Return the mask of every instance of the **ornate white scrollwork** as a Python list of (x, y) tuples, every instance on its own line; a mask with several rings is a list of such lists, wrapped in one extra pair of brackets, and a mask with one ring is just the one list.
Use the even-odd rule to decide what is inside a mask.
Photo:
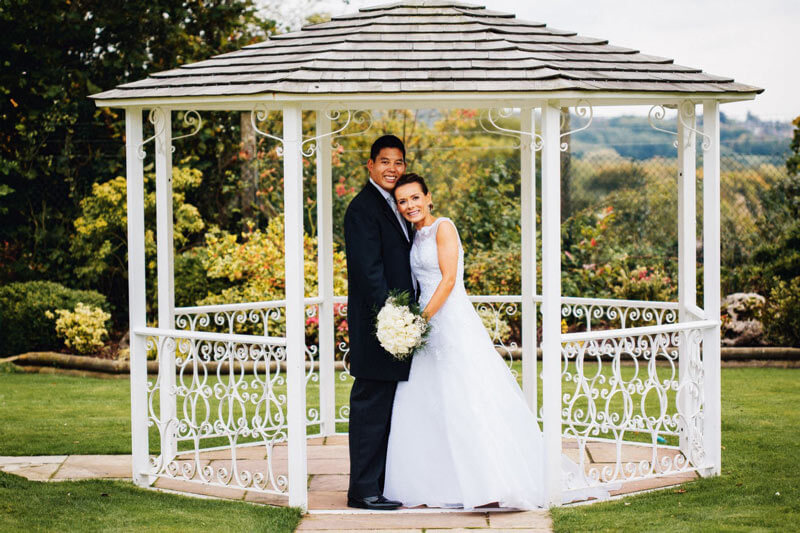
[[(149, 427), (155, 427), (162, 438), (168, 436), (179, 443), (177, 456), (161, 449), (161, 454), (151, 458), (149, 471), (140, 473), (183, 481), (283, 495), (287, 494), (288, 484), (287, 474), (275, 470), (284, 470), (287, 466), (274, 454), (276, 446), (284, 446), (288, 436), (287, 431), (285, 380), (282, 370), (286, 362), (286, 350), (281, 346), (236, 340), (209, 340), (182, 335), (159, 334), (145, 337), (146, 350), (158, 353), (175, 353), (176, 385), (166, 387), (162, 374), (147, 386)], [(174, 401), (177, 409), (169, 419), (163, 419), (159, 407), (163, 401)], [(240, 458), (243, 449), (258, 449), (261, 461), (251, 461), (252, 453)], [(208, 464), (208, 446), (222, 459)], [(220, 447), (215, 442), (225, 442)]]
[[(666, 111), (663, 105), (653, 105), (648, 112), (648, 122), (653, 130), (677, 136), (677, 132), (675, 132), (659, 127), (655, 123), (655, 121), (663, 121), (666, 115)], [(673, 141), (673, 145), (676, 149), (678, 145), (677, 138)]]
[[(190, 137), (198, 134), (202, 127), (203, 123), (201, 116), (196, 110), (188, 110), (183, 117), (183, 122), (186, 127), (194, 127), (193, 131), (187, 134), (172, 138), (173, 141)], [(176, 146), (172, 145), (171, 150), (174, 154)]]
[[(360, 125), (367, 123), (367, 127), (359, 131), (335, 136), (331, 139), (333, 147), (337, 149), (340, 145), (334, 141), (340, 138), (363, 135), (371, 129), (374, 123), (374, 119), (371, 112), (367, 110), (358, 110), (353, 112), (352, 123)], [(326, 112), (326, 116), (333, 120), (333, 117)]]
[[(481, 113), (479, 120), (479, 126), (488, 133), (503, 136), (510, 137), (518, 141), (512, 148), (517, 149), (522, 146), (522, 136), (530, 137), (530, 148), (534, 151), (540, 151), (543, 146), (543, 140), (542, 136), (534, 132), (527, 132), (519, 130), (515, 130), (501, 127), (495, 122), (496, 118), (509, 118), (513, 112), (513, 108), (502, 108), (495, 110), (489, 109)], [(494, 129), (490, 129), (486, 127), (483, 121), (485, 116)], [(497, 117), (493, 117), (493, 111), (496, 111)]]
[[(577, 441), (580, 456), (584, 456), (587, 445), (612, 456), (603, 460), (607, 465), (591, 465), (586, 469), (585, 478), (599, 482), (614, 482), (660, 476), (694, 469), (702, 465), (705, 457), (703, 446), (703, 405), (702, 328), (679, 330), (678, 323), (673, 331), (666, 330), (637, 333), (635, 329), (620, 330), (619, 336), (598, 335), (597, 339), (565, 340), (562, 344), (563, 378), (565, 382), (562, 413), (564, 436)], [(685, 370), (678, 371), (679, 357), (686, 359)], [(687, 446), (679, 449), (678, 438), (685, 439)]]
[[(589, 128), (593, 120), (593, 108), (589, 102), (585, 100), (580, 100), (575, 107), (575, 114), (582, 118), (587, 118), (586, 124), (578, 128), (561, 134), (559, 138), (562, 139)], [(567, 151), (569, 144), (565, 141), (560, 144), (560, 150), (563, 152)], [(569, 107), (566, 111), (569, 112)]]
[[(701, 136), (703, 140), (701, 145), (703, 150), (707, 151), (711, 146), (712, 141), (710, 136), (703, 132), (693, 127), (695, 115), (695, 103), (690, 100), (684, 100), (680, 105), (678, 116), (678, 118), (682, 126), (688, 131)], [(685, 145), (687, 148), (691, 146), (694, 139), (691, 135), (686, 135), (686, 143)]]
[[(345, 125), (336, 130), (304, 140), (301, 145), (301, 153), (306, 157), (310, 157), (314, 155), (317, 149), (318, 142), (323, 139), (328, 137), (332, 137), (346, 129), (350, 124), (353, 119), (354, 113), (349, 110), (346, 110), (347, 118)], [(336, 121), (341, 117), (342, 111), (329, 109), (325, 111), (325, 116), (332, 121)], [(302, 148), (302, 147), (309, 143), (311, 143), (307, 150)]]
[(281, 157), (283, 153), (283, 138), (275, 136), (258, 128), (257, 122), (263, 121), (267, 120), (270, 111), (266, 105), (262, 104), (258, 104), (251, 112), (251, 123), (254, 130), (257, 134), (279, 142), (281, 145), (276, 148), (276, 152), (279, 157)]
[(165, 128), (165, 112), (163, 108), (157, 107), (150, 110), (148, 114), (148, 120), (156, 129), (153, 135), (141, 142), (137, 148), (137, 155), (140, 160), (146, 159), (146, 153), (143, 147), (149, 142), (154, 141), (157, 145), (157, 149), (163, 149), (162, 144), (160, 140), (163, 135)]

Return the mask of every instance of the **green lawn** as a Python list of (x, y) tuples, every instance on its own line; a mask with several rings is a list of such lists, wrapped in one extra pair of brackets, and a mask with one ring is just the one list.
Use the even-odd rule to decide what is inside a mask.
[[(730, 368), (723, 371), (723, 476), (685, 485), (682, 493), (671, 489), (589, 506), (553, 509), (556, 531), (726, 531), (785, 530), (800, 522), (800, 472), (794, 455), (799, 449), (796, 428), (800, 427), (800, 373), (796, 370), (757, 368)], [(129, 453), (129, 389), (126, 380), (103, 380), (46, 375), (0, 374), (0, 455), (68, 454), (73, 453)], [(21, 499), (0, 498), (0, 510), (4, 513), (22, 513), (22, 509), (53, 508), (54, 486), (27, 482), (5, 475), (2, 484), (25, 484), (30, 497)], [(165, 496), (137, 490), (125, 483), (99, 482), (99, 486), (113, 487), (132, 502), (140, 497), (142, 502), (126, 504), (126, 508), (173, 506), (157, 499)], [(337, 402), (346, 403), (350, 382), (337, 382)], [(59, 526), (75, 519), (67, 511), (70, 504), (67, 498)], [(309, 405), (316, 403), (316, 392), (311, 388), (308, 395)], [(47, 527), (25, 521), (18, 527)], [(90, 491), (94, 484), (70, 484)], [(212, 502), (199, 502), (200, 510)], [(107, 529), (124, 526), (109, 523)], [(171, 522), (164, 522), (164, 529), (169, 530)], [(203, 519), (212, 520), (203, 511)], [(232, 501), (229, 505), (246, 506)], [(245, 525), (238, 529), (252, 529)]]
[(293, 508), (272, 508), (237, 502), (191, 498), (136, 488), (131, 483), (96, 480), (52, 483), (32, 482), (20, 477), (0, 472), (0, 529), (4, 532), (57, 531), (142, 531), (175, 532), (190, 531), (217, 532), (246, 531), (251, 532), (288, 533), (293, 532), (300, 520), (300, 511)]
[(787, 531), (800, 529), (800, 469), (798, 465), (798, 429), (800, 425), (800, 371), (788, 369), (748, 368), (731, 368), (722, 370), (723, 446), (723, 475), (684, 485), (681, 490), (669, 489), (590, 506), (554, 509), (552, 513), (556, 531), (570, 532), (575, 531)]

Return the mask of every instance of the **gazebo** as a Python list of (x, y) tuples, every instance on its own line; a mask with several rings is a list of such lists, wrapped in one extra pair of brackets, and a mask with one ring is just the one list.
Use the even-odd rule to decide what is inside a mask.
[[(522, 274), (521, 296), (473, 296), (475, 303), (521, 306), (522, 391), (541, 422), (544, 435), (547, 503), (561, 504), (560, 453), (571, 450), (589, 478), (598, 483), (632, 482), (685, 473), (720, 474), (720, 287), (719, 220), (720, 160), (719, 105), (753, 98), (763, 90), (650, 55), (478, 6), (444, 0), (404, 1), (368, 8), (196, 63), (188, 64), (93, 96), (98, 106), (125, 109), (130, 305), (133, 480), (146, 487), (161, 479), (237, 488), (307, 509), (308, 439), (336, 435), (336, 424), (347, 421), (347, 406), (336, 401), (336, 383), (347, 379), (346, 345), (334, 341), (334, 313), (346, 313), (345, 299), (333, 296), (331, 139), (355, 120), (355, 113), (391, 109), (487, 109), (491, 118), (518, 109), (520, 130), (496, 129), (520, 139)], [(589, 126), (596, 106), (647, 105), (654, 128), (668, 109), (677, 109), (676, 145), (678, 164), (679, 301), (653, 302), (565, 297), (561, 294), (560, 159), (572, 132), (561, 132), (561, 108), (573, 107)], [(203, 111), (252, 112), (254, 130), (281, 145), (283, 162), (285, 234), (285, 300), (176, 309), (174, 290), (171, 182), (173, 142), (188, 135), (172, 135), (172, 112), (184, 112), (197, 133)], [(156, 163), (158, 328), (146, 327), (143, 162), (151, 140)], [(316, 154), (319, 294), (303, 297), (303, 158)], [(702, 151), (703, 303), (696, 305), (696, 154), (698, 142)], [(541, 157), (541, 273), (536, 270), (536, 156)], [(318, 313), (319, 345), (305, 346), (306, 313)], [(282, 114), (283, 136), (273, 136), (257, 128), (271, 113)], [(562, 315), (582, 319), (586, 331), (561, 333)], [(148, 382), (146, 359), (150, 351), (158, 352), (158, 378)], [(316, 112), (314, 135), (304, 138), (301, 113)], [(607, 455), (603, 460), (587, 461), (586, 450), (601, 443)], [(148, 110), (154, 134), (144, 140), (143, 113)], [(537, 322), (541, 314), (541, 370), (537, 365)], [(285, 334), (270, 335), (279, 321), (285, 321)], [(259, 335), (242, 334), (242, 323), (258, 329)], [(702, 107), (702, 130), (697, 124), (698, 105)], [(337, 353), (344, 356), (344, 366), (334, 360)], [(318, 407), (307, 401), (318, 394)]]

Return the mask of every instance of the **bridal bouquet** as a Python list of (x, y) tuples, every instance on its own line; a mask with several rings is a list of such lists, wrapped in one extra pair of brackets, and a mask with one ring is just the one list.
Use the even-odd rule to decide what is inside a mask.
[(377, 314), (376, 333), (381, 346), (397, 360), (404, 360), (411, 356), (418, 349), (424, 345), (429, 331), (429, 325), (422, 315), (418, 305), (409, 303), (410, 299), (408, 292), (391, 292), (384, 305)]

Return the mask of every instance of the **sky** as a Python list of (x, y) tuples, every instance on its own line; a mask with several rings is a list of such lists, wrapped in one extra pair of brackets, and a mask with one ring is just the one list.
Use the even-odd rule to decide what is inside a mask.
[[(679, 64), (699, 68), (708, 73), (732, 77), (737, 81), (767, 89), (753, 101), (724, 104), (720, 110), (733, 117), (742, 118), (750, 112), (765, 120), (790, 120), (800, 115), (800, 0), (511, 0), (457, 0), (488, 7), (492, 10), (513, 13), (520, 19), (545, 23), (550, 27), (574, 31), (581, 35), (606, 39), (612, 44), (636, 49), (644, 53), (670, 58)], [(333, 15), (356, 11), (359, 7), (392, 3), (397, 0), (350, 0), (349, 5), (340, 0), (323, 0), (321, 6)], [(310, 0), (294, 0), (300, 5)]]

